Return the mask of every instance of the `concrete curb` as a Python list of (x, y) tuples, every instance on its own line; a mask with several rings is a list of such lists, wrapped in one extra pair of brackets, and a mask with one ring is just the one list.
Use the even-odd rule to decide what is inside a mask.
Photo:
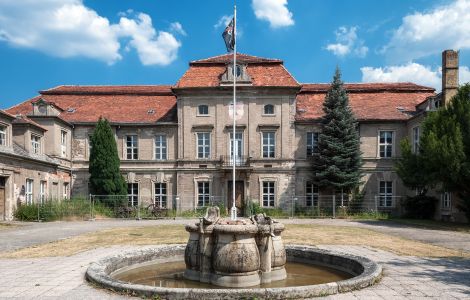
[(236, 299), (244, 298), (277, 299), (294, 299), (324, 296), (360, 289), (374, 284), (380, 279), (382, 272), (382, 267), (368, 258), (332, 251), (324, 250), (309, 246), (296, 245), (286, 246), (288, 261), (292, 261), (329, 266), (356, 275), (353, 278), (336, 282), (315, 285), (280, 288), (227, 289), (168, 288), (126, 283), (112, 278), (110, 274), (119, 269), (132, 265), (154, 260), (163, 262), (183, 259), (185, 245), (167, 245), (126, 252), (105, 258), (97, 262), (91, 264), (86, 273), (86, 277), (89, 281), (114, 291), (149, 297), (157, 296), (163, 299)]

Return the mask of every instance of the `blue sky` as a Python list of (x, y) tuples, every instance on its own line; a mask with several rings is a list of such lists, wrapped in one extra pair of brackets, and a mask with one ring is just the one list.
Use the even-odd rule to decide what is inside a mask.
[[(221, 35), (226, 21), (233, 12), (233, 1), (211, 0), (200, 1), (126, 0), (113, 1), (93, 0), (0, 0), (0, 108), (6, 108), (36, 95), (37, 91), (64, 84), (96, 85), (105, 84), (174, 84), (185, 71), (189, 61), (225, 53), (225, 47)], [(342, 69), (344, 81), (351, 82), (411, 81), (440, 89), (441, 50), (450, 48), (460, 49), (461, 81), (470, 81), (470, 0), (357, 1), (269, 0), (238, 0), (237, 7), (239, 35), (237, 48), (240, 53), (283, 59), (287, 68), (299, 82), (330, 82), (336, 64)]]

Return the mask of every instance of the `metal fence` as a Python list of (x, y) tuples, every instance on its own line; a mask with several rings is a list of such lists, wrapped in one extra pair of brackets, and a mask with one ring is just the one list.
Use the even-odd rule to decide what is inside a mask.
[[(189, 197), (169, 196), (155, 197), (151, 199), (143, 198), (138, 196), (131, 198), (127, 196), (91, 195), (86, 198), (77, 198), (73, 199), (36, 201), (29, 205), (23, 205), (16, 211), (22, 213), (16, 219), (25, 220), (49, 221), (56, 220), (90, 220), (102, 218), (143, 219), (178, 218), (198, 218), (204, 216), (207, 206), (219, 206), (222, 216), (228, 216), (232, 204), (226, 197), (214, 196)], [(309, 196), (280, 197), (273, 202), (254, 199), (247, 199), (237, 204), (239, 216), (250, 216), (254, 214), (261, 213), (280, 218), (344, 218), (357, 216), (374, 218), (386, 213), (394, 213), (399, 214), (398, 208), (401, 197), (395, 196), (382, 196), (378, 195), (352, 198), (347, 195), (315, 195)]]

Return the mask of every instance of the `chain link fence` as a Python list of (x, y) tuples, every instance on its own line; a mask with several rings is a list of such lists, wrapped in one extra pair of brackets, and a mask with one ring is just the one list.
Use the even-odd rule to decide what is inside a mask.
[[(147, 199), (138, 196), (116, 195), (88, 195), (90, 197), (59, 200), (39, 200), (27, 205), (20, 205), (15, 213), (15, 218), (19, 220), (32, 221), (77, 220), (90, 220), (106, 218), (139, 219), (186, 218), (199, 218), (204, 216), (208, 206), (218, 206), (222, 216), (229, 216), (231, 205), (226, 197), (214, 196), (194, 197), (164, 196)], [(309, 196), (281, 197), (273, 202), (254, 199), (248, 199), (239, 202), (237, 206), (239, 216), (250, 216), (255, 214), (262, 213), (279, 218), (346, 218), (350, 217), (369, 218), (379, 218), (391, 213), (400, 214), (398, 209), (401, 196), (384, 196), (378, 195), (352, 198), (347, 195), (314, 195)]]

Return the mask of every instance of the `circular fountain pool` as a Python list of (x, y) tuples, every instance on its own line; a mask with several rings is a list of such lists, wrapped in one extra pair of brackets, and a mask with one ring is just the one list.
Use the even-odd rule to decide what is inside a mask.
[[(159, 297), (165, 299), (234, 299), (245, 298), (276, 299), (295, 299), (329, 295), (359, 289), (372, 285), (380, 278), (382, 270), (380, 266), (366, 258), (305, 246), (286, 246), (287, 263), (286, 268), (288, 274), (286, 279), (247, 288), (223, 288), (182, 278), (181, 273), (185, 270), (184, 257), (184, 252), (186, 245), (170, 245), (142, 249), (108, 257), (92, 264), (88, 269), (86, 275), (87, 279), (102, 286), (116, 291), (149, 297)], [(294, 274), (302, 274), (302, 278)]]

